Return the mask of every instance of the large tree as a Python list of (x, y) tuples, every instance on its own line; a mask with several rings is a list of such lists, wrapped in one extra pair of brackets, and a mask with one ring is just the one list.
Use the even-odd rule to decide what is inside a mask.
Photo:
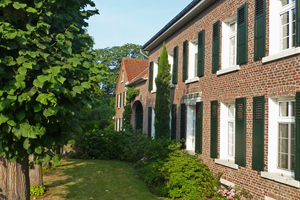
[(94, 61), (95, 57), (91, 52), (90, 48), (93, 43), (92, 39), (85, 33), (86, 19), (99, 12), (97, 10), (91, 11), (85, 10), (87, 5), (95, 6), (91, 0), (62, 0), (58, 1), (52, 0), (2, 0), (0, 4), (0, 135), (0, 199), (29, 199), (29, 184), (28, 155), (33, 154), (36, 163), (46, 160), (59, 161), (59, 155), (53, 156), (55, 146), (66, 143), (66, 132), (77, 127), (75, 111), (83, 108), (89, 105), (91, 94), (95, 85), (100, 81), (103, 67)]
[(160, 57), (158, 67), (158, 72), (155, 81), (157, 89), (156, 88), (155, 110), (155, 136), (157, 138), (170, 138), (170, 129), (169, 125), (170, 121), (170, 82), (171, 78), (170, 69), (170, 65), (168, 62), (168, 55), (165, 43), (163, 43), (163, 48)]

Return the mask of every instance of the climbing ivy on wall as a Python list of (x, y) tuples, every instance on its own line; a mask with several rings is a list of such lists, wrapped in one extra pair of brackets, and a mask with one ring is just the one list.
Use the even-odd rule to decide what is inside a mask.
[(124, 106), (123, 119), (123, 130), (124, 130), (132, 132), (132, 127), (130, 123), (131, 121), (131, 113), (132, 115), (131, 104), (133, 100), (134, 100), (137, 95), (139, 95), (140, 91), (139, 89), (135, 89), (134, 87), (130, 86), (131, 87), (127, 87), (126, 100), (126, 105)]

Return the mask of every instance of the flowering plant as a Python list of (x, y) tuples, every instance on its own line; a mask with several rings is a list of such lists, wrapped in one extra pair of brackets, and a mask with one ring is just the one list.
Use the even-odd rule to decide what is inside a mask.
[(215, 200), (224, 199), (241, 200), (243, 200), (252, 199), (252, 195), (247, 192), (248, 191), (242, 190), (237, 190), (233, 188), (230, 186), (227, 188), (223, 186), (221, 186), (221, 187), (217, 192), (217, 194)]

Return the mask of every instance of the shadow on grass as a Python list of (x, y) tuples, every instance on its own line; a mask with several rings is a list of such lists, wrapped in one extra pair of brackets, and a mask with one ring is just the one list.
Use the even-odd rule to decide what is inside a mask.
[(49, 195), (56, 195), (51, 199), (72, 199), (76, 200), (87, 199), (116, 200), (130, 199), (133, 200), (146, 200), (157, 199), (157, 197), (150, 192), (144, 182), (139, 179), (131, 165), (131, 163), (109, 160), (88, 160), (66, 159), (62, 161), (62, 165), (55, 167), (54, 171), (45, 172), (44, 177), (48, 177), (44, 185), (49, 188)]

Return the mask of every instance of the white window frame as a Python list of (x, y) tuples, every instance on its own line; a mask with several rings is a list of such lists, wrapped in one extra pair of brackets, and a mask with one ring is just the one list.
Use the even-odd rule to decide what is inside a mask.
[(157, 76), (158, 72), (158, 60), (156, 61), (152, 63), (154, 63), (153, 66), (153, 88), (151, 92), (154, 93), (156, 92), (156, 88), (157, 89), (155, 80)]
[(120, 130), (120, 118), (117, 118), (117, 130), (115, 130), (119, 132)]
[(124, 92), (123, 100), (124, 104), (125, 107), (126, 105), (126, 98), (127, 92)]
[(170, 75), (171, 73), (170, 86), (173, 87), (175, 86), (172, 84), (173, 80), (173, 71), (174, 59), (173, 61), (174, 57), (174, 52), (173, 51), (169, 53), (168, 56), (168, 61), (170, 65)]
[(154, 127), (155, 119), (155, 112), (154, 108), (150, 109), (152, 110), (152, 121), (151, 119), (152, 123), (151, 127), (152, 125), (151, 130), (151, 136), (154, 140), (155, 136), (155, 125)]
[(194, 153), (195, 152), (195, 148), (196, 130), (196, 103), (192, 103), (187, 105), (187, 125), (186, 142), (186, 150), (190, 152), (190, 153)]
[(121, 83), (124, 82), (125, 72), (126, 71), (122, 70), (122, 78)]
[(121, 94), (117, 94), (119, 95), (118, 98), (118, 108), (121, 108)]
[(265, 63), (280, 59), (300, 53), (300, 47), (290, 47), (289, 49), (281, 50), (281, 29), (280, 31), (281, 23), (280, 14), (281, 14), (290, 9), (295, 8), (295, 2), (293, 2), (283, 7), (282, 8), (280, 0), (273, 0), (269, 2), (269, 56), (267, 56), (262, 59), (262, 63)]
[(197, 75), (197, 68), (198, 62), (197, 64), (198, 54), (198, 37), (195, 38), (189, 41), (189, 56), (188, 73), (188, 80), (186, 80), (186, 83), (189, 83), (199, 81), (199, 77)]
[[(236, 164), (235, 163), (235, 116), (235, 101), (230, 101), (226, 102), (222, 102), (220, 105), (220, 141), (222, 141), (220, 144), (220, 157), (219, 159), (215, 159), (215, 163), (218, 164), (234, 169), (238, 169), (238, 165)], [(233, 123), (233, 128), (234, 134), (233, 132), (234, 138), (232, 139), (233, 141), (233, 155), (229, 155), (229, 122)], [(233, 115), (229, 117), (229, 106), (233, 106)]]
[[(230, 101), (228, 102), (223, 102), (221, 103), (220, 124), (220, 141), (222, 141), (220, 144), (220, 159), (229, 160), (233, 161), (234, 163), (235, 155), (235, 146), (234, 148), (235, 142), (234, 144), (235, 138), (235, 103), (234, 101)], [(229, 123), (233, 123), (233, 155), (229, 155)], [(231, 116), (229, 116), (229, 106), (232, 106), (233, 108), (233, 115)]]
[(268, 154), (268, 172), (284, 174), (288, 176), (294, 177), (294, 171), (291, 171), (279, 168), (278, 165), (279, 137), (279, 123), (295, 123), (295, 117), (279, 117), (279, 103), (282, 102), (292, 102), (296, 101), (294, 96), (292, 97), (288, 97), (270, 98), (269, 101), (269, 128), (268, 133), (269, 131)]
[[(268, 101), (268, 171), (266, 172), (262, 171), (261, 173), (261, 177), (285, 184), (291, 186), (298, 188), (300, 188), (300, 182), (294, 179), (294, 173), (295, 172), (281, 169), (278, 168), (278, 126), (279, 106), (279, 102), (286, 101), (294, 101), (296, 97), (292, 96), (286, 96), (284, 97), (279, 97), (269, 98)], [(285, 119), (288, 120), (290, 119)]]
[[(240, 66), (236, 64), (237, 50), (237, 13), (234, 14), (226, 19), (222, 22), (222, 45), (221, 64), (221, 70), (217, 71), (217, 75), (220, 75), (234, 71), (236, 71), (240, 69)], [(231, 53), (230, 52), (231, 43), (230, 39), (232, 38), (235, 37), (235, 42), (234, 49), (235, 57), (234, 62), (232, 65), (230, 62)], [(235, 31), (231, 33), (230, 26), (232, 24), (235, 23)]]

